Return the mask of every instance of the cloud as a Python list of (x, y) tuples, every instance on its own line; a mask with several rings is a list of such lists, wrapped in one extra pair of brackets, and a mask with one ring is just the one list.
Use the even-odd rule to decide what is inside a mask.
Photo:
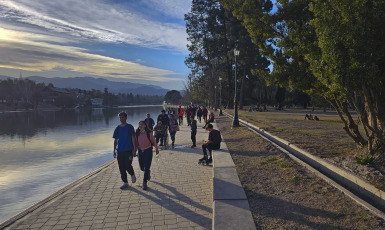
[(192, 2), (192, 0), (143, 0), (143, 4), (144, 3), (149, 7), (155, 10), (162, 12), (162, 13), (172, 17), (180, 19), (184, 19), (184, 14), (186, 14), (190, 11)]
[(119, 59), (93, 54), (86, 49), (76, 47), (72, 46), (53, 43), (53, 41), (58, 41), (57, 38), (40, 34), (25, 32), (18, 32), (5, 29), (0, 27), (0, 60), (0, 67), (40, 72), (45, 71), (51, 71), (57, 69), (64, 69), (90, 75), (94, 75), (104, 77), (119, 77), (132, 80), (143, 80), (161, 82), (166, 82), (172, 80), (177, 80), (173, 78), (181, 75), (172, 71), (150, 67)]
[[(184, 25), (173, 23), (164, 23), (157, 21), (148, 19), (146, 16), (134, 11), (125, 5), (99, 0), (84, 0), (80, 1), (64, 0), (59, 1), (45, 0), (34, 1), (28, 0), (11, 1), (7, 0), (0, 0), (0, 19), (5, 20), (14, 24), (32, 25), (45, 30), (85, 42), (94, 41), (120, 43), (124, 43), (153, 48), (164, 48), (173, 49), (179, 52), (183, 53), (187, 52), (186, 46), (187, 38)], [(189, 7), (185, 8), (186, 0), (180, 1), (169, 1), (165, 0), (159, 1), (151, 0), (150, 3), (159, 10), (164, 10), (166, 14), (176, 17), (182, 17), (184, 11)]]

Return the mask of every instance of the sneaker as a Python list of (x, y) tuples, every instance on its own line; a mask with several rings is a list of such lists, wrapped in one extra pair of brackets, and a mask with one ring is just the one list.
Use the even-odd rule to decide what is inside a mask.
[(197, 145), (192, 145), (191, 148), (195, 148), (196, 146)]
[(162, 142), (159, 146), (163, 146)]
[(207, 157), (205, 155), (203, 158), (199, 159), (199, 162), (202, 162), (207, 160)]
[(125, 189), (129, 187), (128, 183), (126, 182), (124, 183), (123, 184), (120, 188), (121, 189)]
[(145, 181), (143, 181), (142, 189), (145, 190), (149, 187), (147, 187), (147, 182)]
[(136, 176), (135, 175), (131, 175), (132, 183), (135, 183), (136, 181)]
[(207, 163), (212, 163), (213, 159), (212, 161), (212, 157), (209, 157), (207, 161)]

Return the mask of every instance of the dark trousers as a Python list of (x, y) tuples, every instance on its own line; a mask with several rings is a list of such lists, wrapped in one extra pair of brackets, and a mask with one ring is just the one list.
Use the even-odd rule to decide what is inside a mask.
[(121, 151), (123, 152), (118, 152), (117, 158), (120, 172), (122, 181), (126, 183), (128, 182), (127, 177), (126, 170), (131, 176), (134, 175), (134, 171), (132, 165), (133, 156), (132, 151)]
[(179, 125), (183, 124), (183, 116), (179, 116)]
[(212, 155), (212, 150), (219, 149), (220, 147), (220, 145), (212, 143), (208, 144), (203, 144), (202, 147), (203, 152), (204, 156), (207, 156), (207, 151), (205, 150), (209, 150), (210, 158)]
[(201, 124), (201, 118), (203, 117), (198, 115), (198, 119)]
[(164, 134), (159, 134), (155, 136), (156, 142), (157, 143), (160, 141), (161, 144), (166, 144), (166, 138)]
[(175, 141), (175, 139), (176, 131), (170, 131), (170, 136), (173, 144)]
[(206, 122), (207, 120), (207, 114), (203, 114), (204, 121)]
[(191, 131), (191, 139), (193, 143), (194, 146), (196, 146), (196, 135), (197, 131)]
[(192, 125), (191, 124), (191, 118), (192, 117), (188, 116), (187, 117), (188, 126)]
[(152, 148), (148, 148), (143, 151), (140, 148), (138, 151), (138, 158), (139, 164), (141, 171), (144, 171), (144, 176), (143, 181), (147, 182), (150, 175), (150, 169), (152, 161), (153, 153)]

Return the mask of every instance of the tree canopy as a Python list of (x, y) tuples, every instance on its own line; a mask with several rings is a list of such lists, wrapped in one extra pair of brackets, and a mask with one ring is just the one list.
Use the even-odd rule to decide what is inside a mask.
[[(381, 0), (341, 0), (337, 1), (323, 0), (299, 0), (293, 1), (277, 0), (277, 11), (272, 11), (273, 7), (272, 0), (220, 0), (221, 4), (227, 9), (232, 11), (235, 17), (240, 20), (249, 33), (252, 40), (260, 48), (260, 52), (272, 61), (273, 69), (271, 73), (266, 72), (262, 73), (267, 82), (271, 84), (275, 83), (308, 93), (321, 95), (334, 106), (344, 124), (344, 128), (349, 135), (358, 145), (367, 147), (372, 154), (380, 149), (383, 154), (385, 147), (384, 127), (385, 117), (385, 73), (384, 68), (385, 52), (385, 28), (381, 25), (385, 18), (385, 2)], [(358, 120), (354, 119), (350, 107), (358, 114)], [(362, 130), (358, 129), (361, 124)]]

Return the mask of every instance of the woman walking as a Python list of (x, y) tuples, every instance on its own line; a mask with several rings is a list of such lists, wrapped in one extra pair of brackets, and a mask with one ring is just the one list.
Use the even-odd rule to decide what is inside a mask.
[(139, 121), (138, 126), (135, 133), (136, 139), (137, 144), (136, 144), (138, 151), (138, 158), (139, 164), (141, 171), (144, 171), (143, 186), (142, 185), (143, 190), (147, 190), (147, 181), (151, 179), (150, 173), (150, 169), (152, 161), (153, 153), (153, 146), (155, 147), (156, 153), (157, 154), (159, 154), (159, 150), (158, 147), (151, 130), (147, 127), (146, 122), (142, 121)]

